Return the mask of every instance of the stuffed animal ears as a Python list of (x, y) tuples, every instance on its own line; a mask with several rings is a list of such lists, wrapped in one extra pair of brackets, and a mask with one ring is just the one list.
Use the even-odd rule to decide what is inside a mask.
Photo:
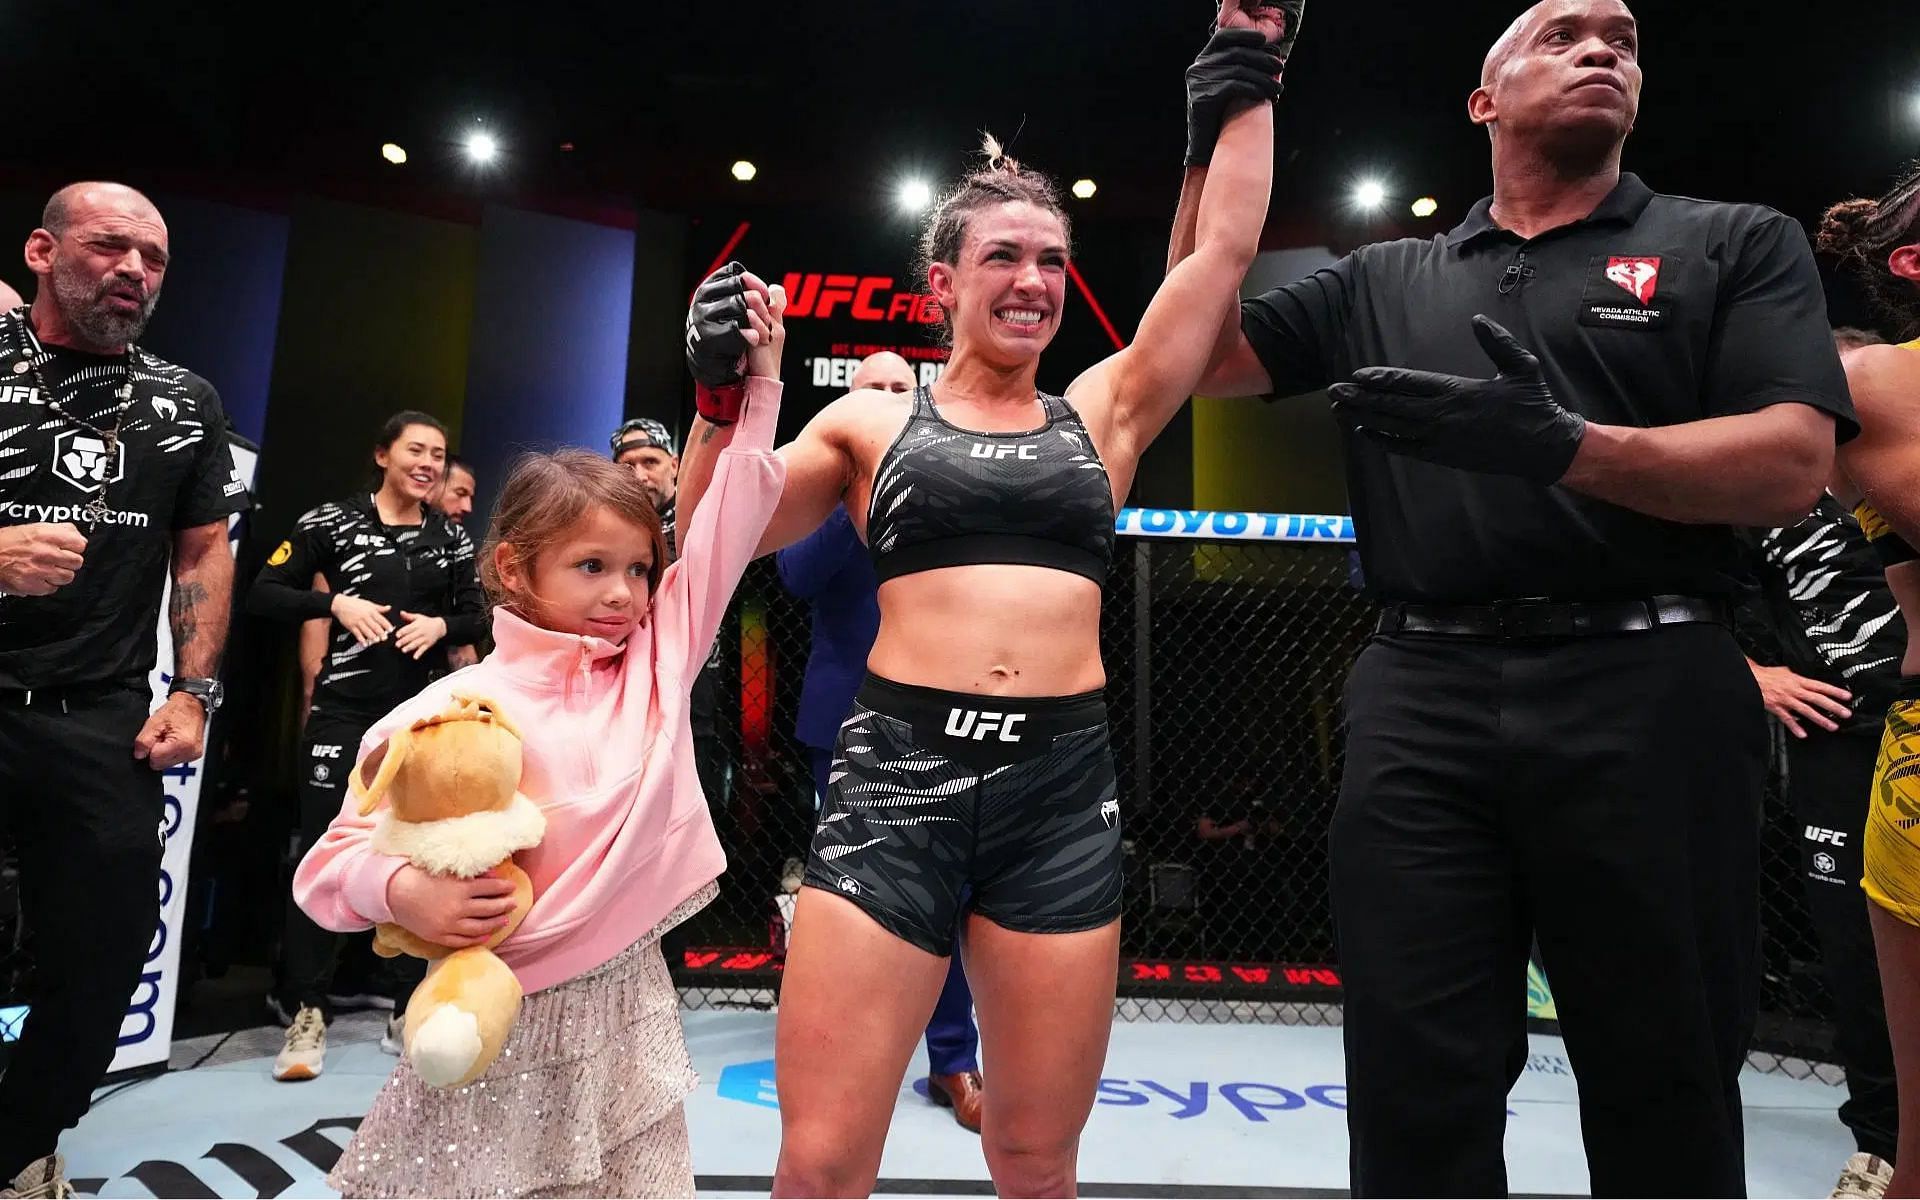
[(349, 790), (360, 799), (359, 812), (361, 816), (371, 815), (379, 806), (385, 794), (410, 752), (413, 739), (413, 729), (404, 728), (395, 732), (384, 748), (376, 776), (370, 784), (363, 784), (364, 763), (353, 770), (349, 777)]

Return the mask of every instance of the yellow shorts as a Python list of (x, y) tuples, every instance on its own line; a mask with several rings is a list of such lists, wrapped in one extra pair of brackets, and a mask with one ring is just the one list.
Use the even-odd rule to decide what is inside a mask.
[(1903, 921), (1920, 927), (1920, 698), (1895, 700), (1889, 708), (1875, 772), (1865, 830), (1863, 887), (1871, 901)]

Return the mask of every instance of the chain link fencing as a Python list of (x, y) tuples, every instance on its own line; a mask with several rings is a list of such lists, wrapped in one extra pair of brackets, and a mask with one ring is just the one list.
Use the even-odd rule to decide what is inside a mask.
[[(1340, 978), (1328, 900), (1327, 834), (1342, 774), (1344, 677), (1370, 632), (1375, 609), (1362, 595), (1349, 521), (1339, 518), (1127, 511), (1101, 620), (1109, 709), (1127, 837), (1119, 1012), (1126, 1017), (1160, 1020), (1339, 1024)], [(784, 592), (770, 559), (750, 570), (721, 637), (715, 777), (715, 819), (730, 862), (719, 899), (684, 928), (674, 968), (690, 1006), (774, 1004), (792, 899), (781, 884), (805, 859), (815, 808), (807, 752), (792, 736), (810, 640), (809, 606)], [(1839, 1081), (1831, 1060), (1831, 1007), (1799, 880), (1797, 829), (1775, 772), (1765, 798), (1762, 1010), (1752, 1062), (1761, 1069)], [(1528, 982), (1530, 1014), (1540, 1023), (1554, 1018), (1550, 982), (1536, 966)], [(1658, 964), (1648, 963), (1646, 987), (1660, 988)]]

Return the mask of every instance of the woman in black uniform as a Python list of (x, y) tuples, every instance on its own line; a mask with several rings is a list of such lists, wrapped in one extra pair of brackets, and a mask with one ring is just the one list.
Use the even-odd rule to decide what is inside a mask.
[[(781, 454), (789, 474), (762, 551), (798, 541), (843, 501), (874, 557), (882, 619), (865, 682), (837, 743), (783, 976), (776, 1054), (783, 1137), (774, 1196), (867, 1195), (873, 1186), (902, 1076), (943, 984), (960, 922), (987, 1063), (982, 1149), (1000, 1195), (1074, 1195), (1079, 1136), (1092, 1107), (1111, 1025), (1119, 946), (1121, 818), (1105, 718), (1099, 633), (1102, 587), (1112, 560), (1116, 502), (1129, 492), (1141, 453), (1191, 396), (1257, 249), (1272, 180), (1272, 98), (1299, 5), (1226, 0), (1215, 39), (1188, 77), (1195, 103), (1189, 163), (1210, 165), (1198, 213), (1198, 251), (1171, 271), (1141, 319), (1134, 344), (1088, 370), (1060, 398), (1037, 391), (1037, 369), (1066, 305), (1070, 240), (1065, 213), (1050, 183), (996, 153), (939, 205), (923, 243), (928, 285), (951, 324), (954, 354), (939, 382), (912, 395), (859, 391), (830, 404)], [(694, 514), (733, 416), (729, 374), (739, 348), (766, 336), (784, 297), (734, 268), (703, 284), (689, 319), (689, 355), (704, 390), (681, 476), (681, 503)]]
[[(447, 450), (445, 428), (425, 413), (406, 411), (389, 418), (375, 445), (376, 490), (322, 505), (302, 516), (291, 536), (274, 551), (249, 594), (249, 609), (255, 613), (294, 622), (332, 617), (327, 655), (317, 678), (299, 760), (301, 855), (321, 836), (341, 807), (344, 782), (366, 728), (442, 673), (446, 655), (435, 647), (475, 644), (485, 633), (486, 607), (477, 578), (474, 546), (463, 529), (426, 503), (443, 477)], [(324, 1067), (325, 1026), (332, 1018), (326, 993), (343, 938), (320, 928), (289, 902), (285, 924), (282, 980), (275, 1004), (292, 1022), (273, 1074), (282, 1081), (314, 1078)], [(396, 1047), (406, 996), (396, 996), (386, 1041)], [(326, 581), (327, 592), (311, 588), (316, 573)], [(397, 964), (398, 978), (418, 975)]]

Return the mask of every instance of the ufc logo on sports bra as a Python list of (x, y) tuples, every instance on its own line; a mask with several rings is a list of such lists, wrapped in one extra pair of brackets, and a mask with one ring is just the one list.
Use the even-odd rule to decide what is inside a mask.
[(1038, 448), (1032, 444), (1000, 445), (981, 443), (972, 443), (971, 456), (976, 458), (1000, 460), (1008, 459), (1037, 460)]
[(945, 726), (945, 733), (958, 738), (985, 741), (997, 732), (1001, 742), (1018, 743), (1021, 739), (1014, 727), (1027, 718), (1027, 714), (1006, 714), (995, 712), (978, 712), (956, 708), (951, 710)]

